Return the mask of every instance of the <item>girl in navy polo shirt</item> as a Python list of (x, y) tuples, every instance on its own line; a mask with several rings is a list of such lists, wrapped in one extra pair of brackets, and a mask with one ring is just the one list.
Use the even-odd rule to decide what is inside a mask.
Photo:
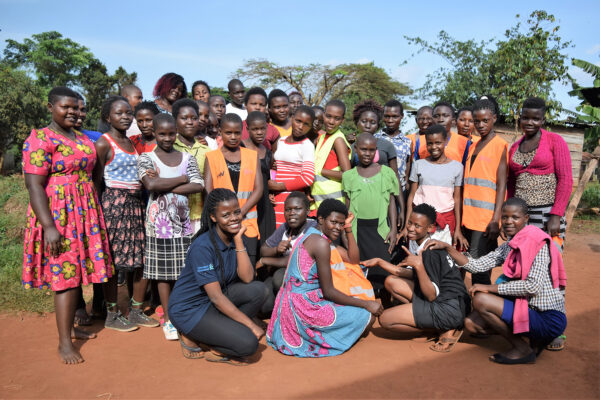
[[(227, 189), (214, 189), (207, 197), (202, 216), (202, 229), (190, 247), (186, 259), (185, 266), (171, 293), (168, 310), (171, 321), (180, 333), (180, 342), (183, 354), (187, 358), (204, 358), (208, 361), (244, 365), (249, 362), (244, 358), (255, 353), (258, 346), (258, 341), (265, 331), (252, 320), (266, 298), (267, 290), (263, 282), (253, 281), (255, 273), (247, 253), (243, 235), (246, 228), (241, 225), (242, 217), (237, 198), (234, 192)], [(205, 351), (200, 345), (209, 347), (211, 351)]]

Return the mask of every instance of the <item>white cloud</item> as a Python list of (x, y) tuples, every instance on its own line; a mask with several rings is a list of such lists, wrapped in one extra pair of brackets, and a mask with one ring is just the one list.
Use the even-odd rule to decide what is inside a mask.
[(592, 55), (598, 52), (600, 52), (600, 44), (596, 44), (590, 48), (587, 51), (586, 49), (586, 53)]
[(361, 58), (356, 61), (357, 64), (367, 64), (372, 62), (373, 61), (367, 58)]

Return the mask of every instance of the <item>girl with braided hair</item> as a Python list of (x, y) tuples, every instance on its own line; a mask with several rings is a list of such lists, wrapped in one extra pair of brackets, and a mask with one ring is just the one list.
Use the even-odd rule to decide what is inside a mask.
[[(189, 249), (184, 268), (171, 293), (168, 312), (172, 322), (180, 334), (180, 343), (184, 357), (193, 359), (204, 358), (208, 361), (244, 365), (248, 364), (246, 357), (255, 353), (258, 347), (258, 341), (265, 332), (252, 319), (259, 310), (267, 295), (267, 290), (263, 282), (253, 281), (254, 270), (247, 253), (244, 235), (246, 227), (242, 225), (242, 215), (236, 194), (228, 189), (218, 188), (212, 190), (206, 199), (202, 217), (202, 227)], [(200, 345), (209, 347), (211, 351), (205, 351)]]

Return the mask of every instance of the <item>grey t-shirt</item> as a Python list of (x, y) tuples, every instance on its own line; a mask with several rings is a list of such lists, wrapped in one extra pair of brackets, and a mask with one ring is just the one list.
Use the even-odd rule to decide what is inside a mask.
[[(282, 223), (275, 231), (265, 242), (266, 246), (273, 248), (277, 247), (282, 240), (286, 240), (290, 239), (289, 234), (289, 228), (287, 223)], [(309, 228), (317, 226), (317, 222), (313, 219), (307, 219), (306, 223), (303, 230), (296, 236), (291, 239), (291, 245), (293, 246), (298, 237), (305, 233)], [(291, 253), (289, 249), (284, 255)]]

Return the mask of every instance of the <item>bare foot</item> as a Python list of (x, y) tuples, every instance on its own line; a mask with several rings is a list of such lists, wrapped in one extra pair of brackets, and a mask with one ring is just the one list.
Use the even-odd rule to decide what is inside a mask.
[(71, 339), (85, 340), (92, 339), (96, 338), (98, 336), (94, 333), (86, 331), (76, 327), (73, 327), (71, 331)]
[(63, 363), (68, 364), (76, 364), (84, 362), (83, 358), (77, 349), (71, 343), (63, 345), (59, 343), (58, 352), (60, 357)]

